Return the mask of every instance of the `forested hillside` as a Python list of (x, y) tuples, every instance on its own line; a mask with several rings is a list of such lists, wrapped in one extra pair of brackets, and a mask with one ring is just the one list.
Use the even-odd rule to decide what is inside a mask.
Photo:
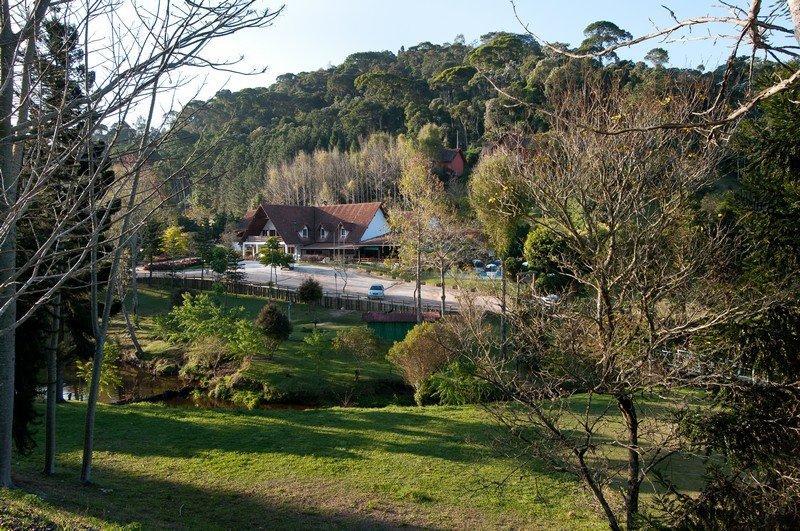
[[(272, 86), (231, 92), (224, 89), (208, 102), (192, 101), (175, 117), (176, 139), (162, 148), (160, 166), (164, 175), (177, 171), (172, 161), (183, 160), (191, 150), (204, 154), (203, 161), (181, 172), (173, 191), (181, 205), (206, 214), (225, 212), (237, 216), (259, 199), (293, 203), (392, 199), (399, 170), (394, 137), (400, 134), (415, 137), (426, 123), (440, 126), (445, 147), (462, 147), (470, 164), (476, 161), (482, 148), (500, 142), (521, 126), (537, 129), (543, 121), (538, 116), (553, 85), (580, 82), (580, 70), (588, 66), (613, 70), (630, 83), (656, 72), (666, 72), (667, 53), (657, 48), (646, 56), (647, 62), (620, 61), (617, 57), (577, 61), (545, 49), (527, 35), (489, 33), (474, 45), (465, 44), (463, 37), (446, 44), (421, 43), (398, 52), (374, 51), (351, 54), (341, 65), (315, 71), (281, 75)], [(586, 27), (586, 39), (577, 49), (594, 48), (625, 37), (626, 32), (608, 21)]]

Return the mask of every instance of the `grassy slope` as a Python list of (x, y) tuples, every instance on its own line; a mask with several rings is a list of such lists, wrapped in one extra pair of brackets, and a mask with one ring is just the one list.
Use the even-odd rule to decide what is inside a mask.
[[(72, 403), (58, 407), (59, 474), (45, 479), (39, 472), (42, 461), (41, 441), (34, 454), (15, 462), (16, 482), (28, 492), (0, 492), (0, 527), (28, 528), (53, 523), (70, 527), (130, 524), (146, 528), (351, 527), (415, 526), (460, 528), (513, 527), (538, 528), (598, 528), (604, 525), (576, 480), (540, 469), (537, 464), (519, 471), (512, 461), (495, 457), (492, 424), (483, 411), (474, 407), (290, 410), (252, 412), (177, 408), (159, 405), (101, 406), (98, 416), (94, 486), (85, 488), (77, 484), (84, 405)], [(698, 467), (687, 461), (676, 460), (666, 466), (689, 492), (699, 485)], [(143, 304), (143, 312), (162, 311), (166, 298), (154, 292)], [(624, 459), (623, 449), (605, 446), (612, 461)], [(255, 313), (264, 301), (243, 301)], [(351, 316), (341, 316), (343, 321), (325, 326), (346, 326)], [(610, 410), (615, 423), (620, 424), (618, 411)], [(650, 408), (666, 407), (658, 400)], [(575, 403), (575, 412), (583, 411), (583, 405)]]
[[(82, 404), (72, 403), (59, 407), (59, 474), (54, 478), (43, 478), (38, 471), (42, 463), (41, 448), (15, 464), (18, 485), (41, 496), (42, 500), (20, 493), (0, 493), (0, 513), (40, 515), (40, 519), (66, 525), (138, 524), (144, 527), (233, 528), (268, 527), (295, 528), (299, 526), (362, 527), (405, 525), (466, 528), (499, 526), (541, 528), (603, 527), (574, 481), (532, 469), (523, 479), (510, 462), (491, 456), (491, 430), (483, 412), (475, 408), (407, 408), (240, 412), (174, 408), (156, 405), (102, 406), (98, 414), (94, 487), (78, 487)], [(502, 490), (491, 484), (506, 480)]]
[[(331, 310), (294, 303), (291, 313), (294, 326), (293, 334), (271, 357), (265, 356), (256, 357), (247, 373), (249, 377), (268, 384), (290, 399), (308, 402), (342, 403), (346, 399), (354, 381), (355, 371), (359, 371), (359, 389), (365, 391), (383, 387), (389, 395), (382, 400), (392, 400), (392, 391), (401, 386), (401, 380), (389, 363), (383, 358), (360, 364), (351, 356), (328, 352), (320, 362), (304, 354), (302, 339), (313, 330), (314, 324), (331, 339), (338, 329), (360, 324), (360, 315), (356, 312)], [(140, 294), (139, 309), (141, 315), (139, 338), (145, 352), (154, 357), (180, 357), (181, 349), (153, 337), (151, 316), (169, 311), (169, 295), (164, 291), (142, 290)], [(271, 301), (262, 298), (242, 296), (226, 296), (225, 304), (230, 307), (243, 307), (246, 317), (254, 318), (265, 304)], [(123, 324), (117, 321), (114, 330), (124, 346), (131, 348)], [(283, 311), (287, 312), (286, 302), (275, 302)]]

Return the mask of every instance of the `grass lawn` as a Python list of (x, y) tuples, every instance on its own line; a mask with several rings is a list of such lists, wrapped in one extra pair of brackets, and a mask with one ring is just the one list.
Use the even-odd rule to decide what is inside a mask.
[[(333, 310), (294, 303), (290, 312), (294, 327), (292, 335), (271, 355), (255, 356), (245, 376), (266, 384), (275, 391), (274, 402), (337, 405), (357, 403), (363, 405), (407, 404), (411, 401), (409, 389), (404, 386), (400, 377), (384, 357), (367, 362), (359, 362), (352, 356), (331, 351), (318, 358), (309, 357), (304, 351), (303, 338), (316, 327), (331, 340), (337, 330), (361, 324), (360, 313), (351, 311)], [(140, 327), (137, 334), (144, 352), (150, 358), (178, 359), (184, 351), (180, 348), (154, 336), (152, 316), (169, 312), (170, 304), (169, 292), (143, 288), (139, 295)], [(255, 318), (263, 306), (271, 301), (263, 298), (234, 295), (225, 295), (224, 304), (229, 307), (243, 307), (247, 318)], [(122, 320), (113, 322), (112, 332), (120, 341), (124, 348), (133, 348)], [(286, 314), (290, 313), (286, 303), (274, 301)], [(356, 370), (359, 375), (358, 384), (354, 386)]]
[(604, 528), (586, 495), (572, 479), (535, 468), (518, 471), (512, 462), (493, 456), (491, 423), (482, 410), (473, 407), (289, 410), (243, 412), (169, 407), (160, 405), (100, 406), (97, 419), (94, 487), (81, 487), (78, 483), (84, 405), (70, 402), (58, 408), (58, 474), (52, 478), (41, 476), (42, 441), (31, 456), (15, 460), (16, 482), (23, 490), (0, 493), (0, 526), (21, 523), (20, 527), (48, 523), (69, 527), (133, 524), (143, 528), (288, 528), (309, 527), (347, 528), (415, 526), (455, 528)]

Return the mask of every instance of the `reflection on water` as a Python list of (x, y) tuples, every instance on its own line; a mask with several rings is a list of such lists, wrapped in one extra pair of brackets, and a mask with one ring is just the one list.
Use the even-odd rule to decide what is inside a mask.
[[(101, 403), (109, 403), (145, 401), (154, 402), (176, 407), (217, 408), (238, 408), (242, 407), (230, 401), (210, 398), (203, 392), (190, 392), (192, 387), (191, 382), (175, 376), (158, 376), (149, 371), (126, 367), (120, 371), (122, 385), (114, 390), (102, 392), (99, 399)], [(66, 377), (62, 395), (64, 400), (74, 401), (85, 401), (87, 397), (88, 387), (84, 382), (78, 382), (74, 374)], [(258, 409), (307, 409), (309, 405), (289, 404), (262, 404), (257, 406)], [(46, 390), (42, 388), (40, 393), (44, 394)]]
[[(176, 391), (186, 386), (186, 382), (176, 376), (158, 376), (147, 370), (126, 367), (120, 370), (120, 377), (122, 384), (117, 389), (105, 390), (101, 393), (99, 401), (105, 403), (113, 403), (125, 400), (140, 400), (170, 391)], [(73, 373), (65, 376), (65, 383), (62, 393), (62, 399), (67, 400), (86, 401), (89, 386), (84, 382), (80, 382)]]

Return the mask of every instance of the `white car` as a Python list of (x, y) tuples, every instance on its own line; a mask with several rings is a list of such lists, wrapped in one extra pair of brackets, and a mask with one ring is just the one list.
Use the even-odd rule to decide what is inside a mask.
[(367, 295), (369, 299), (383, 299), (385, 296), (385, 290), (383, 285), (379, 284), (375, 284), (370, 287)]
[(486, 265), (484, 269), (483, 277), (489, 279), (498, 279), (502, 277), (502, 267), (501, 267), (494, 263), (489, 263), (491, 264)]
[(544, 305), (551, 306), (558, 304), (560, 301), (560, 297), (555, 294), (547, 294), (549, 295), (540, 296), (539, 299)]

